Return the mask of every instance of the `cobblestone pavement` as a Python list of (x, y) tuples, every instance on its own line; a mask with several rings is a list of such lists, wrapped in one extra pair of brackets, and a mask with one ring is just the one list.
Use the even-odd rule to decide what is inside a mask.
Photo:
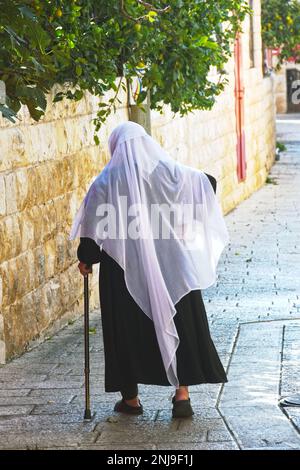
[(91, 334), (92, 394), (93, 419), (89, 422), (83, 422), (84, 393), (82, 320), (77, 321), (29, 353), (0, 368), (0, 449), (44, 448), (127, 449), (300, 449), (300, 408), (279, 408), (278, 398), (300, 391), (300, 208), (299, 200), (300, 184), (300, 116), (278, 116), (278, 138), (287, 144), (287, 150), (273, 167), (267, 183), (226, 217), (232, 241), (222, 255), (218, 270), (219, 278), (215, 286), (203, 292), (213, 338), (228, 373), (229, 382), (225, 385), (201, 385), (191, 387), (191, 396), (196, 415), (190, 420), (171, 420), (171, 387), (140, 386), (140, 394), (145, 410), (144, 416), (135, 417), (119, 416), (112, 411), (114, 402), (119, 398), (118, 394), (105, 394), (103, 384), (103, 349), (99, 311), (90, 315), (95, 333)]

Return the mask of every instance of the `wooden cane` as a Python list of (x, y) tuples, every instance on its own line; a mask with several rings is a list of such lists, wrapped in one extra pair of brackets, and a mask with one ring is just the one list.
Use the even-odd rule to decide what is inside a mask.
[(89, 300), (88, 277), (88, 273), (84, 277), (84, 344), (85, 362), (85, 366), (84, 370), (85, 374), (85, 408), (84, 419), (89, 420), (91, 419), (90, 398), (90, 369), (89, 346)]

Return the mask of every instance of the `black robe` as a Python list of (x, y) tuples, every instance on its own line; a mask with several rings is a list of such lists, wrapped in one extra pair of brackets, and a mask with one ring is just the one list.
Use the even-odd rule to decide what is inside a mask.
[[(159, 349), (153, 322), (138, 306), (128, 291), (125, 282), (123, 269), (103, 250), (92, 240), (88, 238), (81, 238), (77, 253), (78, 259), (88, 265), (100, 262), (99, 285), (105, 361), (105, 392), (112, 392), (129, 390), (137, 384), (169, 385)], [(176, 305), (176, 312), (174, 319), (180, 342), (179, 346), (176, 352), (177, 362), (177, 372), (180, 385), (192, 385), (204, 383), (222, 383), (227, 382), (227, 377), (211, 338), (205, 308), (200, 290), (194, 290), (183, 297)], [(210, 180), (216, 192), (216, 180), (208, 174)]]

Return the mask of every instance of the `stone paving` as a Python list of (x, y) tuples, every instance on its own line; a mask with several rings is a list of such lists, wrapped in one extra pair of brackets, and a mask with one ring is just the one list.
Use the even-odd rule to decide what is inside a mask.
[(10, 363), (0, 368), (0, 449), (7, 449), (172, 449), (300, 449), (300, 408), (279, 408), (278, 398), (300, 391), (300, 120), (300, 115), (278, 116), (278, 139), (287, 144), (287, 150), (275, 164), (265, 185), (226, 217), (231, 242), (222, 255), (218, 270), (219, 276), (216, 285), (203, 292), (213, 338), (221, 358), (227, 369), (229, 381), (226, 385), (202, 385), (190, 387), (195, 416), (187, 420), (171, 420), (172, 387), (140, 386), (140, 394), (145, 410), (144, 415), (137, 417), (120, 416), (112, 411), (114, 402), (119, 398), (119, 394), (104, 394), (104, 372), (100, 312), (93, 312), (91, 316), (91, 343), (92, 421), (83, 421), (84, 396), (82, 319), (69, 326), (43, 344)]

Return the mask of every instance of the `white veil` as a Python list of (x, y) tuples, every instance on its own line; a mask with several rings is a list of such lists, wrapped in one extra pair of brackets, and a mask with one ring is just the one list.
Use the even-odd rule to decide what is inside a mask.
[(127, 122), (115, 128), (109, 138), (109, 145), (111, 160), (92, 183), (76, 215), (69, 239), (77, 237), (88, 237), (92, 239), (123, 268), (128, 291), (144, 313), (153, 320), (159, 346), (168, 380), (174, 386), (179, 387), (177, 374), (176, 355), (179, 340), (173, 317), (176, 313), (175, 304), (191, 290), (207, 288), (215, 283), (217, 265), (221, 254), (229, 239), (228, 233), (220, 206), (210, 182), (204, 172), (183, 165), (173, 160), (146, 132), (142, 126), (132, 122)]

